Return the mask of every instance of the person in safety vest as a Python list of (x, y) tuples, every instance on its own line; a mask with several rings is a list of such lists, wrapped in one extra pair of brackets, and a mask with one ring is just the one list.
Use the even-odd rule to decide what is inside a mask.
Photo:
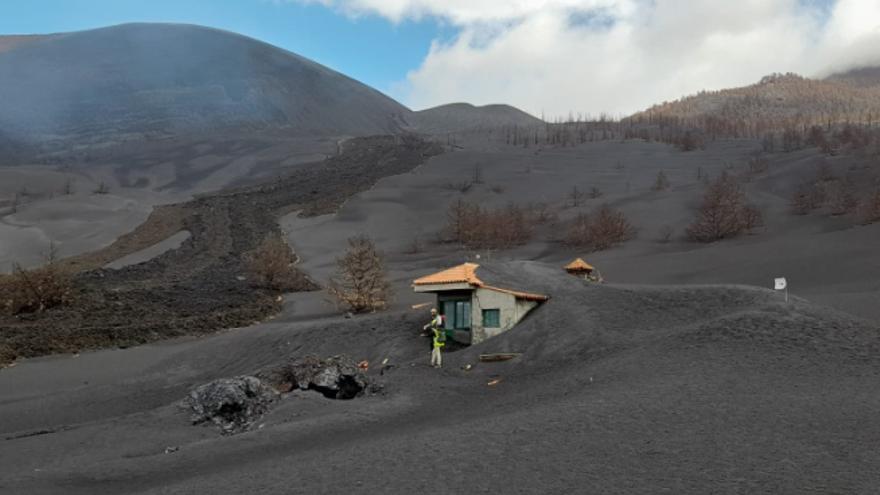
[(441, 348), (445, 346), (446, 336), (442, 318), (438, 313), (437, 308), (432, 308), (431, 313), (432, 320), (423, 328), (426, 330), (430, 330), (431, 340), (431, 365), (435, 367), (441, 367), (442, 363)]

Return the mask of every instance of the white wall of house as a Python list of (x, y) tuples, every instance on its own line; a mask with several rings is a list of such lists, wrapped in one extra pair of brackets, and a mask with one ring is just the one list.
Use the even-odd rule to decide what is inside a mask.
[[(537, 306), (537, 302), (519, 299), (510, 294), (489, 289), (479, 288), (473, 292), (472, 303), (471, 334), (471, 343), (476, 344), (510, 329), (514, 326), (532, 309)], [(498, 309), (500, 313), (499, 324), (498, 328), (488, 328), (484, 325), (483, 316), (483, 310)]]

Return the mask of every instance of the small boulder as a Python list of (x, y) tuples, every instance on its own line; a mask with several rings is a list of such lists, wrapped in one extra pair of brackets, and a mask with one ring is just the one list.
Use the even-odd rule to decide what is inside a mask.
[(191, 418), (194, 425), (210, 421), (219, 426), (224, 434), (231, 434), (247, 430), (252, 424), (266, 413), (277, 394), (272, 388), (264, 384), (260, 379), (253, 376), (237, 376), (239, 377), (219, 379), (200, 386), (191, 391), (187, 399), (187, 404), (192, 412)]

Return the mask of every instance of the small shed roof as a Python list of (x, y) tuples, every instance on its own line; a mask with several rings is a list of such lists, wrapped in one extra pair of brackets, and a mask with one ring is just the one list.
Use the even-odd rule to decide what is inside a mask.
[(479, 265), (472, 263), (466, 263), (426, 276), (417, 279), (413, 281), (414, 286), (430, 285), (457, 284), (465, 283), (475, 288), (481, 288), (509, 294), (521, 299), (536, 301), (545, 301), (549, 299), (549, 296), (533, 293), (503, 288), (483, 282), (476, 274)]
[(591, 265), (586, 262), (581, 258), (577, 258), (563, 268), (567, 271), (592, 271), (596, 269)]

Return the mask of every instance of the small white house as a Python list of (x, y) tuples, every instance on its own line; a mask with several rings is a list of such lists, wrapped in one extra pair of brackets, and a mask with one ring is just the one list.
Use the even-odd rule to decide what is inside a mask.
[(510, 329), (523, 319), (527, 313), (549, 298), (549, 296), (525, 292), (489, 285), (478, 278), (476, 272), (480, 265), (472, 263), (467, 263), (414, 280), (413, 285), (415, 292), (432, 293), (437, 294), (437, 309), (444, 317), (446, 329), (456, 341), (467, 344), (476, 344)]

